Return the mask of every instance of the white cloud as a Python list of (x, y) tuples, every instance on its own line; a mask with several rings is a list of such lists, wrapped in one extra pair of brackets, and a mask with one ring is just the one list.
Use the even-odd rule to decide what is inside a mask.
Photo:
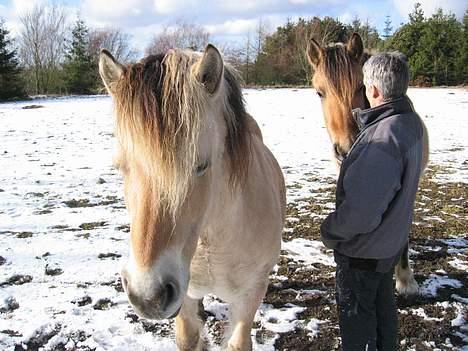
[(137, 58), (143, 57), (146, 49), (148, 45), (152, 40), (154, 36), (162, 32), (164, 28), (164, 25), (160, 23), (155, 23), (149, 25), (141, 26), (137, 26), (126, 30), (127, 33), (131, 35), (132, 39), (132, 46), (134, 50), (135, 50), (137, 54)]
[(7, 9), (6, 6), (2, 5), (0, 5), (0, 17), (5, 17), (7, 13)]
[(289, 4), (290, 3), (294, 5), (316, 5), (333, 4), (337, 4), (345, 2), (342, 0), (325, 0), (327, 1), (321, 0), (289, 0)]
[(354, 20), (355, 16), (355, 15), (350, 12), (346, 12), (338, 16), (339, 21), (343, 22), (341, 23), (349, 24)]
[(425, 15), (426, 16), (431, 16), (438, 8), (442, 8), (445, 13), (451, 12), (455, 14), (458, 18), (462, 18), (464, 12), (467, 7), (466, 1), (462, 0), (392, 0), (395, 6), (405, 20), (408, 18), (408, 14), (412, 12), (414, 8), (415, 3), (420, 2)]
[(180, 12), (185, 12), (190, 8), (203, 10), (203, 8), (207, 4), (196, 0), (155, 0), (153, 5), (155, 10), (157, 14), (166, 15), (171, 15), (176, 14)]
[(261, 9), (272, 9), (280, 5), (280, 0), (247, 0), (239, 1), (227, 0), (223, 0), (216, 3), (222, 11), (233, 13), (247, 13), (253, 11), (258, 11)]
[(13, 3), (12, 10), (13, 14), (17, 16), (20, 16), (27, 12), (32, 10), (36, 4), (44, 3), (43, 2), (43, 0), (13, 0), (12, 3)]
[(107, 0), (85, 0), (82, 5), (83, 13), (97, 21), (110, 21), (130, 16), (131, 17), (136, 17), (146, 13), (151, 12), (151, 0), (121, 0), (112, 2), (112, 3)]
[(258, 22), (256, 19), (238, 19), (234, 20), (229, 20), (221, 24), (205, 25), (206, 30), (213, 35), (241, 35), (245, 34), (250, 31), (254, 30)]

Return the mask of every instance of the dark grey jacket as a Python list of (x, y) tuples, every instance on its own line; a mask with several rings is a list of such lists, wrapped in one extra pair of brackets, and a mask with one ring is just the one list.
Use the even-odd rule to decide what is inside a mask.
[(400, 98), (371, 109), (352, 111), (361, 131), (347, 156), (342, 162), (336, 190), (336, 210), (326, 218), (321, 227), (322, 240), (326, 246), (350, 257), (362, 258), (387, 259), (396, 256), (407, 242), (413, 215), (413, 206), (422, 168), (423, 146), (423, 129), (421, 121), (407, 96)]

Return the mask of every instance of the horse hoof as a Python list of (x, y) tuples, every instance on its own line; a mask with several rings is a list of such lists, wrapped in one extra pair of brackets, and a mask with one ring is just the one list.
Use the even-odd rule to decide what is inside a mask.
[(418, 284), (414, 278), (415, 277), (411, 276), (404, 280), (398, 280), (397, 278), (396, 285), (396, 289), (399, 295), (403, 296), (407, 296), (416, 295), (419, 293), (419, 288)]

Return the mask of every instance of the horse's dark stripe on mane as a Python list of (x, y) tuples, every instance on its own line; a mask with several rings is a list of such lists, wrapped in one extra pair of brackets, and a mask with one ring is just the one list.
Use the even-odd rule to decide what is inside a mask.
[[(324, 63), (323, 67), (325, 74), (328, 78), (329, 84), (342, 101), (346, 101), (347, 104), (351, 104), (352, 97), (355, 95), (357, 89), (361, 87), (363, 83), (362, 78), (362, 70), (357, 71), (352, 67), (357, 63), (348, 53), (345, 45), (338, 43), (329, 46), (325, 48)], [(366, 52), (364, 52), (359, 62), (358, 62), (360, 69), (371, 55)], [(369, 103), (363, 91), (365, 103), (365, 108), (369, 107)]]
[(325, 61), (324, 67), (327, 75), (329, 78), (336, 93), (341, 95), (340, 97), (345, 99), (349, 98), (351, 92), (354, 88), (352, 64), (350, 56), (347, 54), (345, 45), (334, 45), (326, 48)]
[(161, 106), (162, 102), (162, 86), (165, 73), (164, 65), (161, 64), (164, 58), (164, 54), (157, 55), (152, 55), (147, 57), (141, 62), (143, 65), (143, 81), (146, 86), (150, 88), (152, 87), (159, 106)]
[(244, 179), (248, 170), (250, 154), (250, 140), (247, 128), (247, 113), (245, 109), (245, 104), (239, 82), (237, 78), (230, 68), (224, 69), (224, 75), (227, 91), (227, 109), (225, 117), (227, 126), (226, 147), (231, 159), (231, 181), (238, 182)]
[[(125, 116), (121, 116), (125, 119), (127, 126), (136, 127), (140, 124), (145, 126), (148, 131), (156, 132), (158, 137), (158, 143), (165, 134), (165, 126), (163, 120), (162, 107), (162, 91), (165, 72), (164, 66), (161, 61), (165, 58), (163, 54), (151, 55), (143, 59), (139, 62), (128, 66), (124, 72), (123, 77), (119, 82), (119, 92), (124, 109)], [(141, 112), (136, 117), (132, 110), (133, 106), (138, 106)], [(138, 123), (136, 118), (141, 119)]]
[(155, 129), (158, 133), (157, 142), (162, 142), (165, 135), (167, 135), (167, 127), (164, 121), (162, 107), (162, 97), (163, 85), (165, 73), (165, 69), (162, 63), (165, 55), (163, 54), (156, 55), (151, 55), (145, 58), (140, 62), (142, 71), (142, 82), (141, 86), (142, 92), (138, 95), (141, 99), (142, 115), (152, 119), (152, 122), (155, 123)]

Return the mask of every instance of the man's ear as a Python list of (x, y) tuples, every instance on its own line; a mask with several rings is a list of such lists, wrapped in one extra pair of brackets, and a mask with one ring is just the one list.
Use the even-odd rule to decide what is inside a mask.
[(371, 91), (371, 94), (372, 98), (376, 99), (380, 97), (381, 95), (381, 94), (378, 89), (375, 85), (371, 85), (370, 87)]
[(214, 94), (217, 90), (220, 84), (223, 73), (224, 66), (222, 58), (219, 52), (214, 45), (208, 44), (205, 50), (202, 58), (199, 64), (196, 74), (197, 79), (205, 88), (210, 94)]
[(124, 66), (119, 63), (106, 49), (102, 49), (100, 53), (99, 60), (99, 72), (102, 79), (109, 93), (113, 94), (115, 91), (115, 85), (120, 78), (123, 73), (125, 69)]

